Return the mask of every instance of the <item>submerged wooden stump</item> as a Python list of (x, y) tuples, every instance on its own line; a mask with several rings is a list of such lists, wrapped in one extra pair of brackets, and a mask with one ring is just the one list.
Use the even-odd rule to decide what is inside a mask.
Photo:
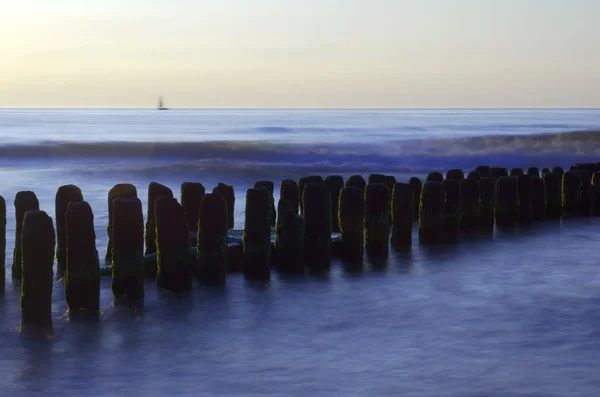
[(6, 275), (5, 263), (6, 245), (6, 203), (4, 198), (0, 195), (0, 291), (4, 290)]
[(68, 206), (65, 216), (66, 245), (65, 294), (70, 313), (82, 311), (98, 316), (100, 307), (100, 276), (99, 257), (95, 242), (94, 216), (90, 205), (84, 201), (71, 201)]
[(190, 251), (190, 243), (189, 230), (187, 226), (183, 207), (179, 204), (175, 198), (161, 196), (156, 199), (155, 208), (156, 229), (157, 241), (157, 271), (156, 282), (158, 287), (175, 292), (181, 292), (191, 290), (192, 286), (192, 257)]
[(287, 206), (286, 210), (281, 213), (280, 218), (282, 218), (278, 223), (277, 227), (275, 248), (277, 253), (277, 268), (281, 273), (296, 274), (304, 274), (304, 264), (303, 260), (304, 254), (304, 221), (303, 217), (293, 212), (285, 200), (281, 199), (279, 203), (280, 208)]
[(303, 217), (304, 216), (303, 205), (303, 197), (304, 189), (307, 184), (312, 183), (320, 184), (324, 183), (323, 179), (321, 176), (317, 176), (313, 175), (314, 176), (309, 176), (300, 178), (298, 184), (298, 200), (300, 209), (300, 213)]
[(66, 222), (65, 218), (68, 205), (72, 202), (79, 202), (83, 201), (83, 196), (80, 188), (74, 185), (64, 185), (59, 187), (56, 194), (55, 201), (56, 240), (57, 277), (61, 277), (65, 274), (66, 266)]
[(205, 188), (201, 183), (193, 182), (183, 182), (181, 186), (181, 204), (183, 207), (187, 226), (191, 234), (198, 231), (198, 225), (200, 208), (202, 201), (206, 194)]
[[(156, 182), (151, 182), (148, 187), (148, 205), (146, 223), (145, 243), (146, 247), (145, 254), (148, 255), (156, 252), (156, 232), (155, 209), (155, 204), (158, 197), (163, 196), (173, 198), (172, 190), (166, 186)], [(151, 265), (146, 267), (146, 277), (156, 277), (156, 266)]]
[(338, 221), (339, 196), (341, 191), (344, 187), (344, 181), (342, 177), (338, 175), (327, 176), (324, 183), (330, 193), (331, 205), (332, 227), (332, 231), (336, 233), (340, 231)]
[(414, 217), (414, 206), (415, 204), (413, 187), (407, 183), (396, 183), (392, 190), (392, 199), (391, 203), (392, 215), (392, 225), (391, 246), (397, 249), (409, 249), (412, 245), (412, 229)]
[(481, 202), (480, 201), (480, 191), (478, 183), (476, 180), (468, 178), (460, 181), (460, 190), (462, 198), (462, 210), (461, 229), (468, 231), (472, 231), (476, 229), (480, 213)]
[(198, 224), (197, 249), (197, 268), (196, 273), (201, 281), (209, 283), (221, 284), (225, 282), (227, 271), (228, 247), (228, 209), (226, 201), (218, 195), (212, 194), (207, 194), (201, 204)]
[(482, 177), (478, 183), (480, 194), (480, 209), (477, 227), (479, 230), (488, 231), (492, 230), (494, 225), (495, 217), (496, 187), (496, 180), (492, 177)]
[(39, 202), (34, 192), (30, 191), (19, 191), (16, 195), (14, 200), (16, 223), (15, 232), (15, 247), (13, 252), (12, 275), (12, 280), (21, 280), (22, 266), (22, 251), (21, 247), (22, 239), (22, 229), (25, 215), (28, 211), (39, 210)]
[(145, 273), (144, 258), (144, 225), (141, 201), (137, 198), (116, 198), (113, 203), (113, 240), (114, 244), (112, 252), (112, 288), (113, 294), (116, 298), (123, 297), (133, 301), (143, 300), (144, 296), (144, 277)]
[(509, 176), (501, 176), (496, 182), (496, 196), (495, 217), (497, 226), (503, 228), (514, 228), (518, 219), (519, 209), (520, 203), (519, 198), (518, 181), (517, 177)]
[(305, 228), (304, 239), (304, 255), (305, 263), (309, 270), (318, 272), (329, 269), (331, 257), (331, 237), (332, 229), (331, 200), (329, 192), (324, 184), (310, 183), (304, 189), (304, 194), (303, 199)]
[(108, 242), (106, 255), (105, 260), (112, 261), (112, 252), (113, 242), (112, 238), (113, 234), (112, 232), (113, 216), (113, 203), (116, 198), (137, 198), (137, 190), (135, 186), (131, 184), (116, 184), (108, 193), (108, 211), (109, 221), (107, 225), (107, 230)]
[(419, 224), (419, 241), (424, 244), (435, 244), (443, 241), (444, 223), (445, 201), (446, 196), (444, 187), (441, 182), (435, 181), (428, 181), (423, 186), (421, 197)]
[(364, 192), (367, 184), (364, 178), (360, 175), (351, 175), (345, 183), (345, 187), (356, 187), (360, 189)]
[(266, 189), (258, 188), (252, 188), (247, 190), (246, 197), (245, 222), (243, 236), (243, 266), (245, 278), (259, 280), (266, 280), (270, 278), (271, 243), (270, 242), (270, 227), (269, 223), (270, 205), (269, 194)]
[(444, 180), (444, 176), (441, 172), (433, 171), (428, 174), (426, 178), (426, 182), (430, 182), (431, 181), (436, 182), (440, 182), (440, 183)]
[(376, 257), (387, 257), (390, 238), (390, 195), (386, 186), (381, 183), (367, 184), (366, 191), (365, 230), (365, 248), (368, 255)]
[(411, 177), (408, 183), (412, 186), (414, 194), (414, 201), (415, 199), (414, 208), (414, 220), (418, 221), (419, 219), (420, 203), (421, 198), (422, 182), (420, 178), (415, 177)]
[(22, 227), (22, 253), (21, 302), (21, 323), (23, 327), (33, 327), (50, 328), (52, 324), (53, 265), (55, 252), (55, 234), (52, 219), (46, 212), (38, 210), (30, 210), (25, 214)]
[(364, 235), (365, 196), (362, 190), (358, 187), (350, 186), (346, 186), (340, 193), (339, 215), (338, 219), (340, 228), (341, 248), (340, 250), (342, 259), (348, 262), (362, 262), (363, 257)]
[(217, 194), (225, 200), (227, 204), (228, 218), (228, 229), (233, 229), (234, 227), (235, 195), (233, 186), (222, 183), (219, 183), (213, 190), (213, 194)]
[(558, 218), (562, 217), (563, 213), (562, 196), (562, 181), (560, 176), (556, 173), (552, 172), (552, 173), (543, 174), (543, 179), (545, 186), (547, 200), (546, 209), (546, 214), (548, 218)]
[(533, 217), (532, 214), (532, 184), (531, 179), (532, 177), (526, 174), (521, 175), (517, 176), (518, 182), (519, 206), (519, 214), (518, 218), (519, 222), (523, 223), (527, 223), (531, 221)]
[(546, 189), (545, 185), (543, 181), (540, 177), (532, 177), (531, 182), (532, 211), (532, 215), (533, 219), (537, 221), (542, 220), (546, 217)]
[(299, 198), (298, 185), (295, 180), (291, 179), (286, 179), (281, 182), (280, 191), (280, 198), (285, 200), (289, 204), (290, 208), (294, 214), (298, 214), (299, 206), (298, 202)]
[(462, 200), (459, 182), (455, 179), (447, 179), (442, 182), (446, 195), (445, 208), (444, 229), (446, 241), (455, 242), (458, 238), (458, 237), (462, 220)]
[(580, 174), (576, 171), (566, 171), (563, 175), (562, 185), (563, 199), (563, 211), (565, 215), (577, 215), (580, 213), (581, 209), (582, 180)]
[(259, 181), (254, 183), (254, 188), (264, 188), (269, 191), (270, 199), (270, 209), (269, 222), (271, 227), (275, 227), (277, 214), (275, 209), (273, 192), (274, 188), (274, 185), (272, 181)]

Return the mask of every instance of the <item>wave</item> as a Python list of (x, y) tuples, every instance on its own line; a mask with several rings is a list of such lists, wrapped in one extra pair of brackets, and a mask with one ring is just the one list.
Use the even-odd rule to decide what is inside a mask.
[(134, 168), (169, 168), (175, 170), (200, 169), (220, 169), (295, 168), (329, 170), (373, 170), (390, 171), (413, 170), (430, 170), (436, 168), (456, 167), (468, 169), (479, 164), (501, 165), (509, 167), (568, 165), (577, 162), (600, 160), (600, 130), (527, 135), (496, 135), (460, 138), (398, 139), (388, 139), (370, 143), (359, 142), (321, 143), (280, 143), (257, 141), (158, 142), (42, 142), (28, 145), (18, 144), (0, 145), (0, 161), (11, 163), (17, 161), (57, 161), (84, 160), (88, 163), (127, 162)]

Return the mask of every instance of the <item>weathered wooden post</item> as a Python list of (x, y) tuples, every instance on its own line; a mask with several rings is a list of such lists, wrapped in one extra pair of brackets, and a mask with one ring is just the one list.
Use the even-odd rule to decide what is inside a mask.
[(414, 197), (415, 202), (414, 205), (414, 220), (418, 221), (419, 219), (420, 203), (421, 198), (422, 182), (420, 178), (415, 177), (411, 177), (408, 183), (413, 187)]
[(345, 261), (352, 262), (361, 262), (363, 258), (365, 201), (363, 190), (358, 187), (352, 186), (347, 186), (340, 192), (339, 219), (342, 257)]
[(453, 242), (457, 240), (459, 235), (462, 218), (462, 200), (459, 182), (455, 179), (447, 179), (442, 182), (446, 194), (444, 226), (446, 240)]
[(462, 198), (462, 211), (461, 228), (466, 231), (472, 231), (476, 229), (479, 217), (481, 203), (480, 202), (480, 192), (478, 183), (476, 180), (468, 178), (460, 181), (460, 190)]
[(543, 180), (545, 185), (547, 201), (546, 209), (546, 213), (547, 217), (552, 218), (558, 218), (562, 217), (563, 213), (562, 198), (562, 183), (561, 176), (557, 173), (552, 172), (552, 173), (543, 174)]
[(83, 196), (80, 188), (74, 185), (63, 185), (58, 188), (55, 199), (56, 244), (57, 277), (61, 277), (65, 274), (66, 266), (66, 221), (65, 219), (67, 208), (70, 202), (79, 202), (83, 201)]
[(542, 177), (546, 174), (552, 173), (550, 172), (552, 171), (548, 168), (543, 168), (541, 172), (542, 176)]
[(204, 198), (201, 204), (199, 216), (197, 242), (197, 268), (196, 273), (201, 281), (208, 283), (212, 283), (221, 284), (225, 282), (227, 271), (228, 237), (228, 209), (226, 201), (221, 197), (215, 194), (208, 194)]
[(546, 189), (545, 185), (543, 181), (540, 177), (532, 177), (531, 183), (532, 199), (532, 213), (533, 219), (537, 221), (542, 220), (546, 217)]
[(365, 224), (365, 246), (367, 254), (376, 257), (387, 257), (390, 238), (390, 195), (386, 186), (382, 183), (367, 184), (365, 196), (366, 196)]
[(112, 239), (113, 233), (112, 234), (113, 214), (113, 203), (116, 198), (137, 198), (137, 190), (135, 186), (131, 184), (116, 184), (108, 193), (108, 211), (109, 221), (107, 225), (107, 233), (108, 239), (107, 250), (105, 260), (112, 261), (112, 251), (113, 243)]
[(299, 215), (294, 213), (291, 209), (289, 205), (284, 199), (280, 199), (278, 207), (284, 209), (279, 214), (279, 218), (277, 226), (276, 240), (277, 266), (280, 272), (292, 274), (304, 274), (304, 269), (303, 257), (304, 255), (304, 219)]
[(181, 204), (183, 207), (187, 226), (191, 234), (197, 232), (198, 226), (199, 214), (201, 203), (206, 193), (205, 187), (201, 183), (193, 182), (183, 182), (181, 186)]
[(476, 171), (472, 171), (470, 172), (469, 172), (466, 178), (475, 182), (475, 184), (477, 184), (481, 178), (481, 175)]
[(95, 242), (94, 216), (90, 205), (84, 201), (71, 201), (68, 205), (65, 215), (65, 252), (66, 256), (65, 283), (65, 295), (70, 313), (83, 311), (98, 316), (100, 307), (100, 280), (99, 257)]
[(373, 173), (368, 176), (368, 184), (377, 184), (375, 183), (385, 184), (385, 179), (386, 179), (385, 175), (381, 174)]
[(282, 181), (280, 188), (280, 198), (285, 199), (288, 204), (289, 204), (291, 209), (294, 214), (298, 214), (298, 210), (299, 206), (298, 202), (299, 196), (298, 189), (298, 185), (295, 180), (291, 179), (286, 179)]
[(495, 216), (494, 212), (496, 199), (496, 180), (492, 177), (482, 177), (478, 183), (480, 194), (480, 210), (477, 227), (479, 230), (488, 231), (493, 230)]
[(477, 166), (474, 171), (478, 173), (479, 173), (480, 177), (483, 178), (488, 177), (492, 177), (491, 171), (491, 167), (489, 166), (479, 165), (481, 166)]
[(515, 227), (518, 218), (519, 208), (519, 198), (518, 181), (517, 177), (509, 176), (501, 176), (496, 182), (496, 201), (495, 212), (496, 226), (504, 228), (511, 228)]
[(409, 249), (412, 245), (412, 230), (414, 215), (414, 206), (415, 204), (413, 187), (407, 183), (395, 183), (392, 192), (392, 200), (391, 204), (392, 212), (392, 227), (391, 246), (397, 249)]
[(557, 174), (561, 180), (564, 173), (564, 169), (563, 168), (559, 166), (556, 166), (552, 168), (552, 172), (553, 174)]
[[(146, 249), (145, 254), (148, 255), (156, 252), (156, 232), (155, 209), (155, 204), (158, 197), (163, 196), (173, 198), (172, 190), (166, 186), (156, 182), (151, 182), (148, 187), (148, 203), (146, 223), (146, 230), (145, 239)], [(149, 273), (147, 268), (147, 276), (151, 277), (155, 277), (156, 269), (152, 269)]]
[(460, 183), (461, 180), (465, 179), (464, 172), (460, 169), (450, 169), (446, 174), (446, 179), (455, 180)]
[(303, 205), (303, 195), (305, 186), (310, 183), (323, 184), (323, 178), (320, 176), (306, 176), (308, 177), (303, 177), (299, 179), (298, 186), (298, 192), (299, 198), (298, 200), (300, 209), (300, 213), (303, 217), (304, 216)]
[(271, 181), (258, 181), (254, 183), (254, 188), (264, 188), (269, 191), (270, 203), (270, 211), (269, 222), (271, 227), (275, 227), (277, 214), (275, 209), (273, 192), (274, 188), (274, 183)]
[(219, 183), (213, 190), (213, 194), (217, 194), (225, 200), (227, 204), (228, 218), (228, 229), (234, 229), (234, 223), (235, 199), (235, 195), (233, 186), (222, 183)]
[(305, 263), (309, 270), (318, 272), (328, 270), (330, 265), (331, 255), (331, 232), (332, 228), (331, 223), (331, 199), (328, 191), (324, 184), (315, 183), (311, 183), (305, 186), (303, 199), (305, 228), (304, 239), (304, 253)]
[(421, 197), (419, 224), (419, 239), (421, 243), (428, 244), (433, 244), (441, 242), (444, 230), (445, 192), (444, 187), (441, 182), (435, 181), (428, 181), (423, 186)]
[(509, 176), (509, 173), (507, 168), (503, 167), (491, 167), (490, 172), (492, 177), (496, 180), (503, 176)]
[(22, 250), (21, 299), (21, 323), (24, 328), (28, 326), (46, 328), (52, 328), (52, 300), (53, 278), (53, 266), (55, 251), (55, 234), (52, 219), (46, 212), (38, 210), (31, 210), (26, 212), (23, 219), (21, 244)]
[(12, 280), (21, 280), (22, 266), (22, 251), (21, 247), (22, 239), (22, 230), (24, 218), (28, 211), (39, 210), (39, 202), (34, 192), (30, 191), (20, 191), (16, 194), (14, 202), (16, 222), (15, 246), (13, 253), (12, 274)]
[(332, 231), (337, 233), (340, 231), (338, 221), (339, 195), (344, 186), (344, 181), (342, 177), (338, 175), (334, 175), (332, 176), (328, 176), (324, 181), (325, 186), (326, 186), (330, 193), (331, 203)]
[(442, 173), (441, 172), (433, 171), (428, 174), (426, 178), (426, 182), (432, 181), (435, 182), (439, 182), (441, 183), (444, 179), (444, 177)]
[(509, 176), (519, 177), (518, 176), (524, 175), (523, 169), (521, 168), (511, 168)]
[(580, 174), (576, 171), (566, 171), (563, 175), (562, 185), (563, 199), (563, 210), (565, 215), (579, 215), (581, 208), (581, 193), (582, 183)]
[(518, 182), (519, 206), (519, 214), (518, 218), (519, 222), (524, 223), (529, 223), (532, 219), (532, 190), (531, 179), (532, 177), (526, 174), (521, 175), (517, 176)]
[(245, 221), (243, 236), (243, 265), (245, 277), (249, 279), (262, 280), (266, 280), (270, 278), (271, 239), (269, 222), (270, 206), (269, 194), (266, 189), (258, 188), (252, 188), (247, 190), (246, 194)]
[(355, 187), (359, 188), (364, 192), (366, 188), (366, 184), (367, 184), (363, 177), (360, 175), (351, 175), (345, 183), (345, 187)]
[(540, 177), (540, 173), (538, 168), (536, 167), (530, 167), (526, 169), (526, 174), (532, 177)]

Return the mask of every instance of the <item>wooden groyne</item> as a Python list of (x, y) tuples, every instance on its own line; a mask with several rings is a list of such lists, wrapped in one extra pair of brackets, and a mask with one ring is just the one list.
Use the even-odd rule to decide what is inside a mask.
[[(388, 249), (410, 250), (413, 243), (413, 223), (418, 221), (418, 241), (422, 244), (434, 245), (457, 242), (464, 234), (490, 233), (495, 225), (504, 229), (562, 217), (600, 216), (600, 163), (574, 164), (566, 171), (559, 167), (540, 171), (534, 166), (525, 170), (480, 166), (469, 172), (453, 169), (444, 174), (437, 171), (429, 173), (425, 182), (415, 177), (403, 183), (383, 174), (370, 174), (367, 182), (358, 174), (344, 180), (340, 175), (303, 177), (298, 181), (286, 179), (280, 183), (280, 199), (276, 207), (273, 196), (275, 185), (272, 181), (258, 181), (246, 192), (244, 229), (241, 234), (232, 231), (235, 200), (232, 186), (220, 184), (208, 194), (199, 182), (183, 182), (179, 202), (168, 187), (152, 182), (148, 187), (148, 204), (146, 220), (135, 185), (119, 184), (108, 191), (108, 247), (106, 255), (107, 266), (101, 267), (95, 243), (94, 216), (80, 189), (72, 184), (59, 187), (56, 196), (56, 232), (49, 214), (40, 210), (36, 194), (30, 191), (20, 191), (15, 196), (16, 231), (12, 277), (22, 283), (22, 320), (25, 325), (46, 326), (51, 322), (49, 299), (54, 278), (65, 276), (65, 297), (71, 312), (85, 311), (97, 316), (99, 310), (100, 276), (111, 276), (113, 296), (133, 301), (144, 300), (144, 278), (154, 278), (159, 288), (179, 292), (190, 290), (194, 278), (206, 283), (224, 284), (228, 273), (241, 272), (250, 280), (269, 280), (272, 269), (285, 273), (327, 272), (334, 256), (361, 269), (365, 254), (379, 259), (388, 257)], [(3, 288), (6, 232), (6, 204), (0, 195), (0, 283)], [(58, 271), (53, 272), (54, 256)]]

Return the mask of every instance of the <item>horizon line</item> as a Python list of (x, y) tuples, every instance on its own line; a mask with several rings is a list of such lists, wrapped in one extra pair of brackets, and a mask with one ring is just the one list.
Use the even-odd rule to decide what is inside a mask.
[[(487, 107), (482, 107), (169, 107), (168, 110), (562, 110), (566, 109), (579, 110), (600, 110), (600, 107), (579, 107), (575, 106), (557, 107)], [(0, 110), (157, 110), (157, 107), (0, 107)]]

